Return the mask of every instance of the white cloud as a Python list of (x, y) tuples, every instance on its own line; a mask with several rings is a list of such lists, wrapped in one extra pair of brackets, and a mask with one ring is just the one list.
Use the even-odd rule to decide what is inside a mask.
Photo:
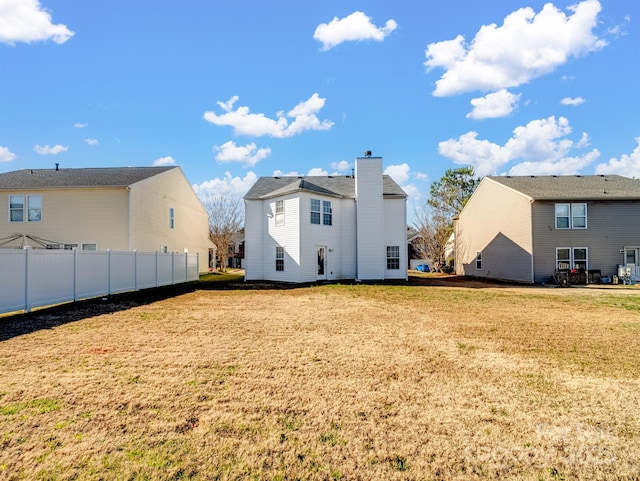
[(567, 137), (572, 131), (568, 120), (563, 117), (557, 119), (552, 115), (550, 118), (531, 121), (525, 126), (520, 126), (513, 130), (513, 135), (503, 146), (484, 140), (479, 140), (476, 132), (471, 131), (455, 139), (451, 139), (439, 143), (438, 152), (458, 164), (473, 166), (477, 175), (482, 176), (496, 174), (510, 162), (521, 160), (508, 172), (515, 175), (552, 173), (559, 174), (574, 174), (597, 159), (600, 154), (596, 149), (582, 156), (570, 156), (570, 151), (588, 146), (588, 136), (584, 132), (579, 141), (575, 142)]
[(253, 171), (249, 171), (244, 177), (234, 177), (227, 170), (223, 178), (217, 178), (206, 181), (200, 184), (194, 184), (193, 189), (200, 198), (204, 198), (221, 193), (239, 197), (243, 197), (257, 180), (257, 176)]
[(0, 42), (13, 45), (17, 42), (31, 43), (37, 41), (43, 41), (51, 39), (58, 44), (62, 44), (74, 35), (64, 24), (52, 24), (51, 14), (41, 6), (38, 0), (1, 0), (0, 5)]
[(581, 97), (577, 97), (573, 98), (571, 97), (566, 97), (561, 100), (561, 105), (575, 106), (579, 105), (585, 102), (585, 99)]
[(84, 128), (88, 126), (88, 124), (84, 123), (83, 123), (78, 122), (73, 125), (74, 128), (78, 128), (80, 129)]
[(0, 162), (9, 162), (15, 159), (17, 156), (13, 153), (6, 147), (2, 146), (0, 146)]
[(88, 145), (95, 146), (99, 144), (99, 141), (96, 139), (86, 138), (85, 141)]
[[(277, 138), (285, 138), (293, 136), (307, 130), (328, 130), (335, 124), (328, 120), (320, 121), (316, 115), (324, 106), (326, 99), (321, 98), (315, 92), (309, 99), (298, 104), (286, 114), (279, 111), (276, 115), (277, 119), (270, 118), (261, 113), (257, 114), (251, 113), (249, 108), (245, 106), (240, 106), (233, 110), (234, 104), (240, 99), (236, 96), (226, 102), (216, 103), (226, 112), (218, 115), (212, 111), (206, 111), (203, 117), (206, 121), (219, 126), (232, 126), (235, 135), (243, 135), (260, 137), (266, 135)], [(289, 122), (288, 118), (293, 120)]]
[(631, 154), (623, 154), (619, 160), (615, 158), (611, 158), (608, 163), (604, 163), (596, 165), (595, 174), (615, 174), (622, 175), (627, 177), (640, 178), (640, 137), (635, 139), (638, 145)]
[(532, 79), (549, 73), (567, 62), (570, 57), (576, 57), (601, 48), (607, 44), (591, 32), (597, 23), (597, 16), (602, 8), (598, 0), (585, 0), (571, 7), (572, 15), (568, 16), (549, 2), (536, 14), (532, 8), (522, 8), (508, 15), (501, 26), (494, 24), (482, 26), (470, 44), (466, 44), (463, 36), (458, 35), (455, 39), (429, 44), (426, 50), (426, 67), (430, 70), (439, 66), (447, 71), (436, 81), (435, 96), (448, 96), (476, 90), (491, 91), (518, 86), (528, 82)]
[(255, 143), (250, 143), (243, 146), (237, 146), (234, 141), (229, 141), (220, 146), (214, 146), (214, 152), (217, 152), (215, 156), (216, 160), (222, 163), (235, 162), (239, 162), (249, 166), (253, 166), (261, 160), (267, 157), (271, 154), (271, 148), (262, 148), (258, 149)]
[(348, 161), (344, 160), (337, 162), (332, 162), (330, 165), (331, 168), (339, 172), (343, 172), (348, 170), (351, 166), (351, 165)]
[(312, 168), (308, 171), (307, 176), (325, 176), (329, 175), (327, 171), (319, 167), (314, 167), (316, 168)]
[(522, 94), (515, 95), (509, 92), (504, 88), (494, 93), (489, 94), (481, 98), (473, 98), (470, 102), (474, 108), (466, 117), (474, 119), (497, 118), (507, 116), (512, 113)]
[(38, 145), (34, 146), (34, 151), (41, 155), (55, 155), (59, 153), (68, 151), (68, 146), (63, 146), (58, 144), (52, 147), (48, 145), (42, 146)]
[(401, 185), (405, 183), (409, 180), (409, 176), (410, 168), (407, 163), (403, 163), (398, 165), (390, 165), (385, 168), (383, 173), (390, 176), (396, 182)]
[(176, 165), (176, 161), (170, 156), (164, 156), (166, 157), (162, 157), (155, 160), (152, 165), (155, 166), (171, 166)]
[(378, 27), (373, 24), (370, 17), (360, 11), (357, 11), (341, 19), (334, 17), (332, 21), (327, 24), (323, 23), (318, 25), (314, 33), (313, 38), (321, 42), (323, 51), (327, 51), (340, 44), (347, 41), (353, 41), (370, 40), (381, 41), (397, 28), (397, 24), (393, 19), (389, 19), (386, 23), (384, 27)]

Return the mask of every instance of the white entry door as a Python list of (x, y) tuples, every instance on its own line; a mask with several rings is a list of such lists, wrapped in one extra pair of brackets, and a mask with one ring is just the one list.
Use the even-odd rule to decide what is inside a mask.
[(326, 262), (327, 264), (326, 255), (326, 246), (316, 246), (317, 269), (316, 276), (316, 280), (327, 280), (326, 269)]

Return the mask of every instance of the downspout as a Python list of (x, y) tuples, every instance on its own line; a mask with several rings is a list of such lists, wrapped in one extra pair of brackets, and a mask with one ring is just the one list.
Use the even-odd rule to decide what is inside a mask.
[(134, 250), (132, 248), (132, 238), (131, 240), (132, 232), (132, 220), (131, 213), (132, 215), (131, 200), (131, 187), (127, 185), (126, 189), (127, 193), (128, 221), (128, 251)]

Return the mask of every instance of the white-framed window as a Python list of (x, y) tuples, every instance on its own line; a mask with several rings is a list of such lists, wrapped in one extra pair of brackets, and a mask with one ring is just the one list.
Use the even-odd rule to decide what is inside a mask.
[(89, 250), (93, 251), (97, 250), (97, 244), (95, 243), (82, 243), (81, 248), (83, 250)]
[(332, 206), (331, 201), (324, 201), (322, 202), (323, 208), (323, 225), (332, 225)]
[(476, 266), (476, 270), (481, 270), (482, 268), (482, 251), (476, 251), (476, 257), (475, 262)]
[(174, 229), (175, 223), (175, 215), (174, 208), (170, 207), (172, 208), (169, 208), (169, 225), (170, 229)]
[(276, 262), (276, 271), (284, 271), (284, 247), (280, 246), (276, 246), (276, 254), (275, 258)]
[(560, 247), (556, 249), (556, 268), (559, 270), (568, 270), (573, 269), (580, 270), (584, 270), (588, 269), (588, 248), (584, 247)]
[(319, 199), (310, 199), (310, 223), (320, 225), (321, 214), (320, 207), (321, 204)]
[(396, 270), (400, 268), (400, 255), (399, 246), (387, 246), (387, 269)]
[(40, 222), (42, 219), (42, 195), (9, 195), (9, 218), (10, 222)]
[(555, 223), (556, 229), (587, 229), (587, 203), (575, 203), (571, 204), (567, 203), (557, 203), (555, 206)]
[(281, 226), (285, 225), (284, 206), (284, 200), (277, 200), (275, 204), (275, 225), (277, 226)]
[(168, 246), (164, 245), (161, 245), (160, 248), (160, 252), (163, 253), (168, 253)]

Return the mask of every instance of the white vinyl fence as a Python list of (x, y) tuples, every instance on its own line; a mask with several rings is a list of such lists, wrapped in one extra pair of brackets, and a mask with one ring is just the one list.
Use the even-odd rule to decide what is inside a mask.
[(199, 280), (198, 255), (182, 253), (62, 250), (16, 249), (0, 249), (0, 314), (17, 311), (29, 312), (34, 308), (136, 290), (195, 281)]

